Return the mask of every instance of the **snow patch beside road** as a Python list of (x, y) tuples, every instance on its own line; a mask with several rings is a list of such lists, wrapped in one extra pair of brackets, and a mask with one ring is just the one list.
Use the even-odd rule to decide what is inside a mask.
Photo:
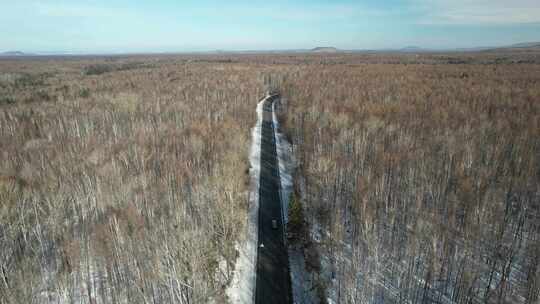
[[(277, 118), (276, 109), (277, 100), (272, 105), (272, 116), (274, 127), (274, 135), (276, 144), (280, 181), (280, 195), (282, 206), (283, 220), (284, 224), (288, 222), (288, 209), (290, 196), (293, 190), (293, 179), (292, 175), (294, 170), (295, 161), (292, 155), (292, 147), (285, 137), (280, 131), (279, 123)], [(280, 98), (279, 102), (281, 102)]]
[(257, 121), (255, 126), (252, 130), (252, 141), (249, 158), (250, 160), (250, 167), (249, 171), (250, 179), (248, 215), (245, 232), (236, 245), (239, 255), (236, 262), (232, 281), (226, 291), (227, 296), (229, 297), (230, 303), (240, 303), (245, 304), (250, 303), (254, 303), (256, 278), (257, 241), (258, 235), (259, 186), (260, 180), (261, 136), (263, 113), (263, 105), (266, 99), (266, 97), (258, 103), (256, 110), (257, 114)]
[[(288, 210), (290, 197), (294, 190), (293, 172), (296, 166), (296, 161), (293, 155), (292, 146), (287, 140), (284, 134), (281, 132), (279, 122), (277, 118), (277, 112), (282, 104), (282, 98), (277, 101), (272, 104), (272, 115), (278, 162), (280, 181), (280, 195), (282, 206), (284, 229), (288, 221)], [(319, 303), (311, 276), (306, 270), (303, 249), (297, 246), (293, 246), (284, 239), (288, 249), (289, 269), (294, 304), (315, 304)]]

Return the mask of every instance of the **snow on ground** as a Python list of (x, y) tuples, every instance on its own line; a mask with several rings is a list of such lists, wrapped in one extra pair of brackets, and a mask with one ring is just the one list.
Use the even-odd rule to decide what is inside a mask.
[[(273, 120), (280, 179), (280, 196), (282, 205), (283, 221), (286, 225), (288, 221), (288, 209), (290, 196), (294, 189), (293, 172), (296, 166), (296, 162), (293, 156), (292, 147), (280, 130), (276, 112), (280, 104), (276, 105), (274, 101), (272, 116)], [(310, 275), (306, 270), (303, 249), (287, 243), (288, 250), (289, 266), (292, 288), (293, 298), (294, 304), (315, 304), (319, 303), (316, 296), (314, 285)]]
[(292, 246), (289, 246), (288, 252), (290, 268), (290, 272), (293, 295), (294, 304), (318, 304), (319, 302), (316, 292), (314, 279), (312, 281), (312, 276), (305, 270), (305, 262), (303, 250), (302, 248), (296, 248)]
[(282, 210), (284, 223), (288, 223), (288, 211), (289, 199), (293, 189), (293, 179), (292, 174), (294, 170), (295, 162), (292, 153), (292, 147), (283, 134), (280, 132), (279, 123), (277, 119), (276, 108), (276, 101), (272, 105), (272, 116), (274, 127), (274, 133), (276, 145), (280, 180), (280, 195), (282, 206)]
[(250, 151), (250, 170), (249, 207), (245, 233), (236, 245), (239, 255), (236, 262), (232, 281), (226, 292), (231, 303), (254, 303), (254, 295), (256, 280), (256, 268), (257, 240), (258, 232), (257, 217), (259, 206), (259, 196), (261, 141), (261, 135), (263, 108), (263, 104), (266, 98), (265, 98), (258, 103), (256, 110), (257, 114), (257, 121), (255, 126), (252, 130), (252, 143)]

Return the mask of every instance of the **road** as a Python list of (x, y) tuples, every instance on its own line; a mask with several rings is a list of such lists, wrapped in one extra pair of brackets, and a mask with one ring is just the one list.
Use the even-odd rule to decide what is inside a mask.
[[(261, 135), (261, 165), (259, 197), (259, 219), (257, 261), (257, 273), (255, 303), (260, 304), (272, 303), (277, 304), (281, 303), (288, 304), (292, 303), (292, 296), (288, 263), (287, 250), (284, 240), (281, 205), (279, 191), (280, 185), (279, 172), (274, 131), (274, 125), (272, 119), (272, 104), (279, 96), (268, 97), (263, 106), (263, 117)], [(272, 228), (272, 220), (277, 220), (277, 229)]]

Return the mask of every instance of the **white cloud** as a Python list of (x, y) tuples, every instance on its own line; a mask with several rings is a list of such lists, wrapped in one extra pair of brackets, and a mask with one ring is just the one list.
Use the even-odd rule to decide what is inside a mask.
[(535, 23), (540, 22), (540, 2), (537, 0), (435, 0), (414, 0), (415, 4), (425, 14), (419, 23), (424, 24), (484, 24), (488, 25), (505, 24)]
[(105, 17), (110, 16), (110, 11), (105, 9), (96, 7), (83, 5), (79, 4), (64, 4), (42, 3), (35, 3), (34, 7), (39, 15), (49, 17), (83, 17), (88, 16), (101, 17)]
[(279, 9), (274, 9), (258, 10), (257, 14), (277, 19), (297, 21), (305, 21), (336, 20), (341, 20), (359, 17), (382, 17), (396, 14), (396, 10), (382, 10), (364, 7), (356, 4), (350, 5), (343, 5), (332, 4), (328, 5), (325, 5), (305, 7), (290, 7)]
[(388, 10), (377, 9), (365, 6), (360, 3), (350, 4), (337, 4), (333, 3), (304, 5), (294, 4), (282, 5), (270, 2), (267, 3), (254, 5), (234, 3), (229, 3), (215, 7), (189, 7), (178, 14), (205, 17), (227, 18), (233, 20), (240, 18), (253, 18), (279, 20), (298, 22), (306, 22), (326, 20), (345, 20), (360, 17), (382, 17), (392, 15), (397, 15), (401, 12), (396, 9)]
[(63, 3), (45, 2), (41, 2), (33, 3), (32, 8), (38, 15), (45, 17), (72, 17), (81, 18), (85, 17), (94, 18), (109, 18), (134, 16), (133, 12), (129, 10), (116, 7), (109, 7), (77, 3)]

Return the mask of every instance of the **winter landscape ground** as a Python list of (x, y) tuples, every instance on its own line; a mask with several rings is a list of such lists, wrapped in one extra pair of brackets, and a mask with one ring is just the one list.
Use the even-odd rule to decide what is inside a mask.
[[(261, 186), (263, 133), (273, 136), (283, 225), (278, 221), (288, 259), (292, 301), (296, 303), (516, 303), (537, 304), (540, 300), (540, 52), (536, 49), (503, 49), (471, 52), (422, 52), (306, 53), (100, 56), (5, 56), (0, 59), (0, 303), (255, 303)], [(266, 107), (267, 117), (264, 121), (263, 106), (269, 91), (276, 98)]]

